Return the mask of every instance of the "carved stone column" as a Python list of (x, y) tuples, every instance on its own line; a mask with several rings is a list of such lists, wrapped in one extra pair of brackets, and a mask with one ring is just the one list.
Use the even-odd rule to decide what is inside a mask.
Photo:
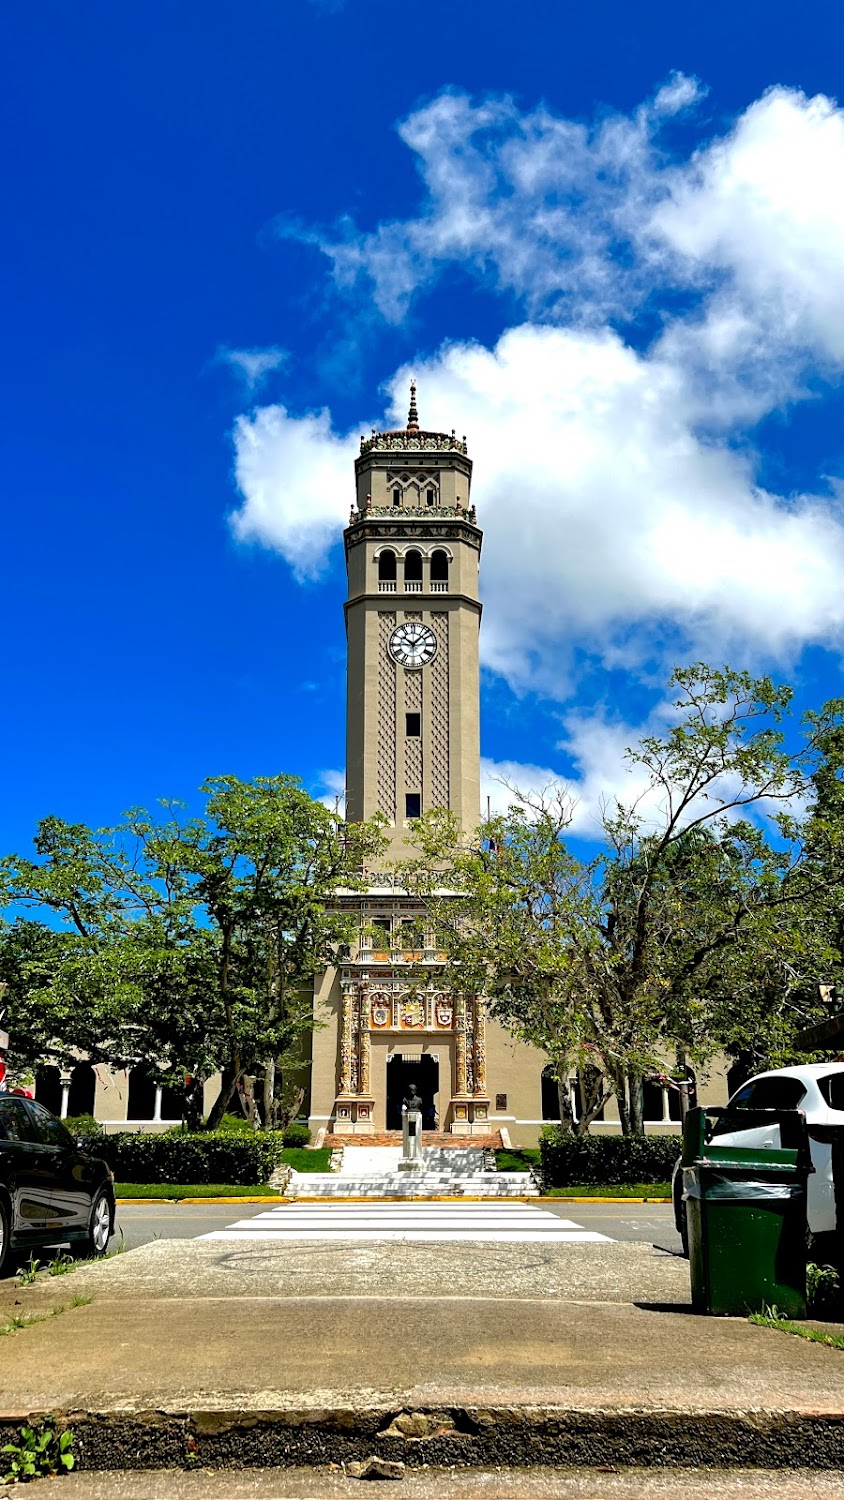
[(467, 1087), (466, 1078), (466, 1005), (465, 998), (461, 995), (456, 998), (455, 1007), (455, 1092), (456, 1096), (465, 1095)]
[(344, 985), (342, 991), (342, 1005), (340, 1021), (340, 1067), (339, 1088), (335, 1103), (333, 1128), (336, 1133), (353, 1133), (355, 1129), (355, 1101), (357, 1086), (357, 1053), (356, 1044), (357, 1016), (356, 995), (352, 986)]
[(370, 1036), (370, 1002), (368, 990), (362, 989), (359, 998), (358, 1045), (359, 1064), (358, 1073), (358, 1094), (369, 1097), (371, 1091), (370, 1076), (370, 1055), (371, 1051)]
[(467, 1005), (465, 996), (461, 994), (454, 998), (455, 1075), (454, 1080), (454, 1091), (451, 1101), (451, 1111), (450, 1132), (454, 1134), (467, 1134), (470, 1129), (470, 1113), (468, 1079), (470, 1050), (467, 1046), (469, 1039), (467, 1031)]
[(472, 1109), (473, 1129), (475, 1133), (483, 1133), (488, 1129), (489, 1111), (489, 1098), (487, 1092), (486, 1065), (486, 1037), (485, 1014), (482, 996), (476, 996), (474, 1002), (473, 1057), (473, 1102)]
[(353, 1039), (354, 1031), (354, 997), (350, 988), (344, 987), (342, 994), (341, 1038), (340, 1053), (340, 1096), (350, 1096), (356, 1091), (355, 1063)]
[(475, 1012), (473, 1046), (474, 1062), (474, 1094), (484, 1096), (486, 1092), (486, 1054), (485, 1017), (482, 1004), (478, 998), (475, 1005)]

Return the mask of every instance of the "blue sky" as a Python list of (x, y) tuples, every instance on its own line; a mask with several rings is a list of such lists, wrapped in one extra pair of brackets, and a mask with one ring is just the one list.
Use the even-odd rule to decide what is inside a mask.
[(554, 772), (573, 783), (587, 834), (601, 793), (619, 790), (622, 746), (665, 718), (660, 686), (671, 665), (701, 657), (773, 671), (797, 682), (802, 703), (839, 693), (844, 609), (844, 402), (844, 61), (840, 4), (707, 0), (706, 4), (469, 0), (401, 6), (382, 0), (179, 0), (168, 3), (42, 2), (4, 9), (3, 367), (5, 671), (3, 849), (26, 847), (38, 817), (50, 812), (98, 824), (162, 795), (190, 800), (205, 774), (296, 772), (318, 793), (334, 787), (344, 759), (343, 527), (358, 433), (403, 413), (408, 375), (417, 375), (422, 423), (468, 433), (484, 547), (483, 748), (488, 770), (530, 785)]

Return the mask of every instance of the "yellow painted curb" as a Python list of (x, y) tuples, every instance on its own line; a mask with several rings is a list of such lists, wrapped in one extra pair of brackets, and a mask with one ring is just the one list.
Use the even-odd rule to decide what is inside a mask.
[(224, 1205), (278, 1203), (286, 1201), (277, 1195), (271, 1196), (238, 1196), (167, 1198), (119, 1198), (115, 1200), (117, 1206), (129, 1206), (133, 1204), (140, 1204), (144, 1205), (165, 1203), (178, 1204), (211, 1204)]
[(550, 1203), (588, 1203), (611, 1204), (616, 1203), (625, 1204), (669, 1204), (673, 1201), (670, 1196), (650, 1197), (614, 1197), (592, 1196), (549, 1196), (542, 1196), (538, 1201)]

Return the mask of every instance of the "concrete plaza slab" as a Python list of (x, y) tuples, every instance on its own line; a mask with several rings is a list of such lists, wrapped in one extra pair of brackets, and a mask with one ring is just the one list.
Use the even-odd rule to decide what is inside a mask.
[[(580, 1464), (813, 1466), (821, 1469), (844, 1465), (844, 1358), (838, 1352), (736, 1321), (691, 1316), (686, 1262), (642, 1244), (454, 1243), (236, 1242), (207, 1240), (158, 1242), (16, 1295), (21, 1314), (62, 1298), (68, 1310), (4, 1338), (0, 1401), (6, 1423), (40, 1412), (57, 1414), (73, 1424), (87, 1468), (158, 1467), (197, 1464), (309, 1465), (389, 1453), (415, 1466), (574, 1465)], [(423, 1423), (424, 1442), (394, 1428), (402, 1412)], [(70, 1307), (71, 1294), (92, 1298), (86, 1306)]]

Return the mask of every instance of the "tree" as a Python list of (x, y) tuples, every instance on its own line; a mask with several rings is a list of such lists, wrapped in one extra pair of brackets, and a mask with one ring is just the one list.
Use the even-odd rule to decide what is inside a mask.
[(303, 790), (295, 777), (281, 776), (244, 782), (230, 776), (205, 782), (205, 817), (185, 820), (180, 807), (168, 804), (160, 821), (141, 808), (128, 814), (118, 827), (96, 831), (49, 817), (37, 829), (35, 861), (12, 856), (1, 863), (10, 902), (48, 915), (62, 930), (41, 941), (43, 951), (19, 963), (19, 981), (10, 1009), (10, 1031), (39, 1006), (54, 1027), (51, 1052), (77, 1050), (119, 1067), (144, 1059), (160, 1082), (187, 1086), (186, 1114), (196, 1120), (205, 1079), (221, 1071), (224, 1083), (211, 1115), (217, 1122), (237, 1093), (257, 1124), (252, 1082), (259, 1068), (264, 1078), (264, 1123), (277, 1124), (299, 1105), (293, 1070), (302, 1065), (301, 1039), (314, 1022), (309, 983), (349, 936), (349, 921), (332, 902), (340, 888), (356, 888), (364, 862), (382, 843), (378, 824), (346, 825)]
[[(663, 1070), (666, 1051), (705, 1060), (729, 1033), (747, 1035), (762, 1009), (748, 979), (761, 965), (772, 978), (777, 960), (800, 955), (792, 913), (816, 889), (792, 810), (805, 793), (818, 743), (818, 724), (810, 722), (808, 737), (795, 753), (785, 750), (782, 729), (792, 694), (765, 677), (699, 665), (673, 673), (674, 723), (664, 736), (649, 736), (626, 755), (645, 787), (630, 806), (618, 802), (604, 811), (601, 847), (591, 860), (574, 854), (566, 841), (572, 810), (564, 796), (519, 797), (506, 815), (492, 819), (466, 843), (446, 821), (434, 820), (422, 830), (419, 853), (405, 875), (427, 898), (442, 941), (462, 977), (487, 996), (490, 1010), (519, 1035), (545, 1049), (561, 1086), (575, 1067), (593, 1080), (578, 1127), (587, 1129), (609, 1088), (616, 1096), (624, 1130), (642, 1130), (642, 1082), (649, 1070)], [(738, 1006), (724, 987), (726, 972), (745, 975)], [(561, 1119), (572, 1124), (567, 1089), (561, 1093)], [(837, 722), (834, 705), (821, 716), (826, 730)]]

